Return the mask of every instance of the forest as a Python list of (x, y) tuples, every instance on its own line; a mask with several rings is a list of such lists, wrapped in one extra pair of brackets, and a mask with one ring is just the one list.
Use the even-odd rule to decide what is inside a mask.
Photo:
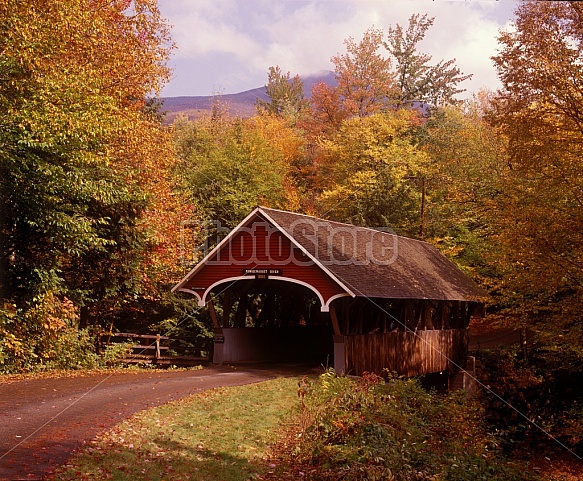
[[(487, 323), (529, 330), (535, 338), (528, 352), (485, 353), (484, 364), (494, 367), (488, 382), (508, 400), (528, 404), (529, 416), (543, 418), (547, 430), (574, 449), (582, 448), (583, 424), (583, 90), (583, 3), (522, 1), (515, 12), (515, 29), (498, 34), (499, 52), (492, 59), (503, 87), (498, 92), (481, 91), (468, 100), (456, 100), (471, 73), (461, 72), (454, 59), (435, 62), (418, 47), (435, 19), (421, 13), (411, 16), (408, 25), (368, 29), (360, 39), (347, 38), (332, 60), (337, 85), (317, 84), (306, 99), (301, 78), (276, 65), (268, 68), (266, 86), (269, 101), (258, 101), (254, 117), (231, 117), (218, 96), (210, 114), (192, 121), (182, 116), (167, 126), (158, 94), (171, 75), (167, 63), (174, 47), (170, 28), (153, 0), (84, 0), (18, 2), (0, 1), (0, 299), (0, 373), (91, 367), (99, 363), (93, 342), (98, 334), (120, 331), (209, 334), (212, 324), (195, 300), (169, 291), (192, 266), (193, 257), (184, 251), (184, 225), (199, 243), (209, 223), (232, 229), (258, 204), (364, 226), (394, 229), (396, 233), (432, 243), (490, 293)], [(523, 439), (534, 436), (535, 428), (516, 422), (512, 434)]]

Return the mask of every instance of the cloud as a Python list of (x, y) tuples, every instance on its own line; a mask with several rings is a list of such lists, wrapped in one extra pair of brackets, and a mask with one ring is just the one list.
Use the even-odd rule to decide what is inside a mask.
[(305, 75), (332, 68), (330, 57), (345, 51), (343, 40), (350, 36), (360, 40), (365, 30), (373, 26), (384, 29), (397, 24), (406, 26), (412, 13), (426, 13), (437, 18), (419, 49), (433, 56), (433, 62), (453, 58), (464, 73), (474, 73), (474, 78), (465, 88), (476, 90), (483, 86), (497, 87), (496, 75), (490, 57), (495, 53), (498, 30), (510, 19), (515, 0), (496, 1), (492, 0), (441, 1), (417, 0), (402, 1), (372, 0), (162, 0), (159, 7), (174, 26), (173, 35), (178, 47), (173, 60), (176, 75), (165, 91), (164, 95), (208, 95), (218, 84), (230, 90), (225, 93), (242, 91), (262, 85), (266, 82), (268, 67), (277, 65), (293, 74)]
[(173, 36), (178, 48), (176, 54), (177, 58), (194, 58), (212, 53), (232, 53), (243, 61), (253, 52), (262, 48), (260, 43), (254, 39), (251, 32), (245, 31), (244, 25), (240, 25), (237, 2), (222, 0), (198, 0), (194, 2), (190, 0), (173, 1), (172, 8), (163, 9), (162, 12), (170, 16), (170, 20), (173, 25)]

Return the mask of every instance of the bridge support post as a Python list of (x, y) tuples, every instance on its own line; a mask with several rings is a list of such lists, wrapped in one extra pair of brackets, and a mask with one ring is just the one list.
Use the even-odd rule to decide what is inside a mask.
[(224, 359), (224, 341), (225, 341), (223, 332), (221, 327), (214, 330), (214, 335), (213, 356), (212, 360), (213, 364), (222, 364)]
[(333, 336), (334, 344), (334, 349), (333, 353), (334, 359), (334, 370), (337, 375), (342, 375), (346, 374), (346, 357), (345, 336)]

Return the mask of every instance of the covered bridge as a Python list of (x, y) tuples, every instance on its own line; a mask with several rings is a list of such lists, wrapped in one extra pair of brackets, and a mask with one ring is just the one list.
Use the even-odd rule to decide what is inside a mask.
[(334, 367), (336, 372), (359, 375), (366, 371), (381, 373), (386, 370), (409, 376), (445, 371), (454, 372), (466, 364), (468, 341), (468, 326), (471, 316), (482, 309), (485, 293), (456, 266), (430, 244), (386, 232), (258, 206), (190, 271), (172, 290), (195, 295), (200, 306), (208, 306), (215, 329), (214, 362), (312, 360)]

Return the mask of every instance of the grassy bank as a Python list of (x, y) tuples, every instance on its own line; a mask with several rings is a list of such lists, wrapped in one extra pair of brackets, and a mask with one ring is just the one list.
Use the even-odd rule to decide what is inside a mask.
[[(336, 377), (331, 371), (313, 379), (283, 378), (252, 385), (218, 389), (201, 393), (142, 413), (100, 436), (55, 476), (57, 481), (88, 480), (168, 480), (243, 481), (255, 479), (268, 480), (335, 480), (466, 481), (470, 479), (490, 479), (500, 481), (534, 481), (540, 479), (526, 463), (505, 458), (497, 447), (497, 438), (487, 432), (482, 406), (476, 401), (467, 401), (461, 392), (441, 395), (424, 391), (416, 381), (395, 379), (387, 382), (373, 375), (357, 380)], [(297, 397), (298, 381), (306, 393), (305, 405), (301, 405)]]
[(73, 459), (55, 476), (55, 480), (143, 480), (209, 480), (236, 481), (257, 478), (270, 469), (269, 463), (264, 460), (268, 447), (277, 439), (280, 423), (298, 404), (296, 391), (297, 379), (280, 378), (267, 382), (233, 388), (221, 388), (197, 394), (181, 400), (143, 412), (103, 434)]

